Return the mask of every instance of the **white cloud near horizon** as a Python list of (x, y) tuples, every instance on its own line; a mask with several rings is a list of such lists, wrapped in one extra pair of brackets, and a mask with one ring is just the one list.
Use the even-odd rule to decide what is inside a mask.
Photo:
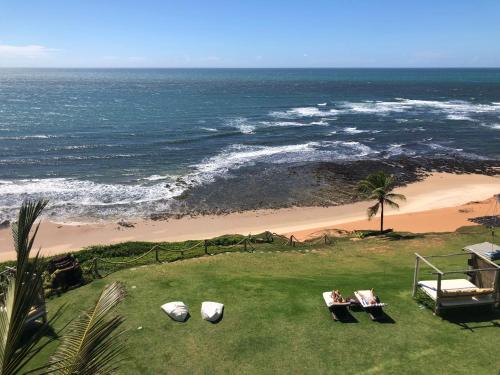
[(53, 52), (58, 50), (50, 48), (40, 45), (28, 45), (20, 46), (16, 45), (0, 44), (0, 59), (35, 59), (49, 56)]

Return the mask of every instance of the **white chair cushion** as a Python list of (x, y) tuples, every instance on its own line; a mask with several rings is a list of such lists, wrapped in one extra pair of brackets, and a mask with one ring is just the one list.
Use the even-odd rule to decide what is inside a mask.
[(207, 301), (202, 303), (201, 310), (201, 314), (203, 319), (209, 321), (214, 322), (218, 320), (222, 315), (224, 307), (224, 305), (220, 303), (214, 302), (209, 302)]
[(174, 302), (170, 302), (165, 304), (161, 306), (161, 309), (166, 313), (174, 320), (179, 321), (183, 321), (186, 319), (189, 312), (188, 307), (187, 305), (180, 301), (176, 301)]

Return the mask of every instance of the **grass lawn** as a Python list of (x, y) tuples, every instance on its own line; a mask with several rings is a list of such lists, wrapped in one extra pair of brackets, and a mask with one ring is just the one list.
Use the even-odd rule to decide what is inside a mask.
[[(473, 310), (447, 315), (443, 320), (411, 298), (415, 251), (422, 254), (458, 252), (464, 245), (490, 240), (486, 230), (479, 228), (466, 228), (460, 232), (447, 234), (430, 234), (415, 238), (395, 240), (372, 238), (357, 241), (341, 240), (334, 246), (322, 248), (313, 252), (265, 252), (225, 254), (123, 270), (50, 300), (49, 313), (65, 303), (65, 313), (55, 327), (56, 331), (94, 301), (103, 285), (115, 280), (124, 281), (128, 290), (128, 295), (118, 311), (126, 317), (125, 327), (129, 330), (125, 337), (127, 349), (120, 374), (216, 374), (227, 373), (250, 374), (333, 374), (498, 374), (500, 370), (500, 313)], [(352, 312), (358, 323), (339, 323), (332, 320), (322, 298), (321, 292), (338, 288), (347, 296), (357, 289), (373, 288), (388, 305), (386, 311), (395, 322), (386, 324), (371, 322), (365, 312)], [(192, 317), (185, 323), (174, 322), (160, 310), (160, 304), (180, 299), (190, 306)], [(206, 299), (225, 303), (225, 316), (219, 324), (211, 324), (200, 318), (200, 303)], [(57, 340), (51, 344), (32, 362), (33, 366), (44, 363), (57, 344)], [(465, 268), (465, 264), (450, 267)]]

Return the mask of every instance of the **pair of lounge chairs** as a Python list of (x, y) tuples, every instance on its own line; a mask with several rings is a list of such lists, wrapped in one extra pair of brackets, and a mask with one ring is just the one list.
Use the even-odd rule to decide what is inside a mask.
[[(187, 305), (180, 301), (175, 301), (164, 304), (160, 308), (171, 318), (176, 321), (184, 322), (188, 319), (189, 315), (189, 309)], [(223, 304), (215, 302), (206, 301), (202, 303), (201, 310), (201, 315), (203, 319), (214, 323), (220, 321), (222, 318), (224, 308)]]
[(364, 311), (368, 313), (371, 319), (375, 321), (383, 319), (385, 315), (382, 308), (387, 305), (381, 302), (378, 296), (375, 295), (373, 289), (369, 290), (359, 290), (354, 292), (354, 298), (350, 297), (344, 299), (339, 291), (335, 290), (332, 292), (323, 292), (323, 298), (334, 320), (339, 321), (343, 321), (343, 317), (350, 314), (346, 310), (354, 306), (360, 306)]

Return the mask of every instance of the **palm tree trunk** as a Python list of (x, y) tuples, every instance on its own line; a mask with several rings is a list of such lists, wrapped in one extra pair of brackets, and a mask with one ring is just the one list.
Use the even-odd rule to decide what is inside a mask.
[(381, 218), (380, 229), (380, 233), (383, 233), (384, 216), (384, 202), (383, 199), (380, 203), (381, 207)]

